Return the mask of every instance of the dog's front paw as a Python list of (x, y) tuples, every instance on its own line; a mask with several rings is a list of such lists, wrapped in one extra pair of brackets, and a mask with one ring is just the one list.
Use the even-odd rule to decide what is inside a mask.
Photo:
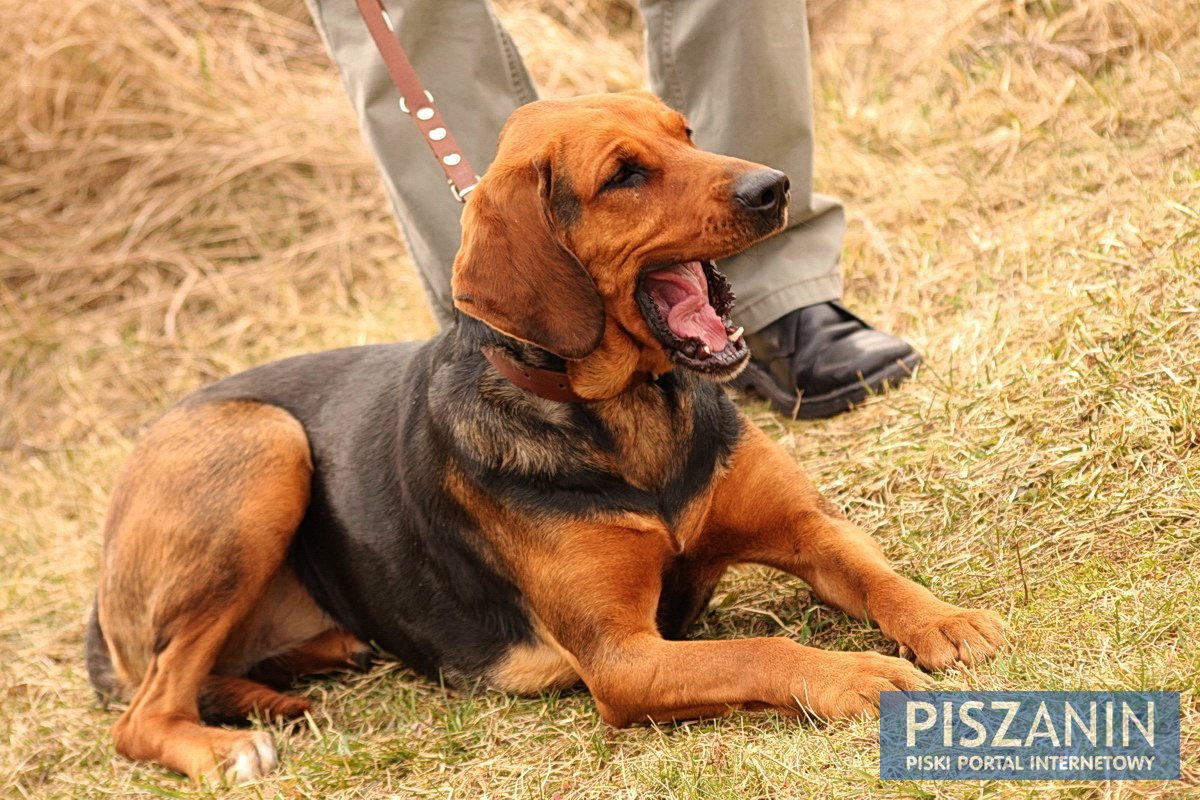
[(224, 732), (219, 742), (212, 745), (212, 752), (216, 762), (215, 766), (204, 773), (204, 778), (211, 783), (235, 786), (249, 783), (274, 771), (278, 765), (278, 755), (270, 734), (265, 731), (239, 732)]
[(999, 615), (991, 611), (971, 610), (948, 606), (948, 610), (939, 614), (930, 621), (899, 638), (901, 656), (912, 659), (926, 669), (942, 670), (958, 662), (968, 665), (979, 663), (993, 657), (1007, 639), (1007, 626)]
[(874, 716), (878, 714), (881, 691), (909, 691), (927, 689), (934, 683), (931, 678), (914, 667), (906, 660), (873, 652), (847, 653), (828, 653), (830, 660), (819, 673), (805, 677), (794, 698), (802, 707), (825, 719)]

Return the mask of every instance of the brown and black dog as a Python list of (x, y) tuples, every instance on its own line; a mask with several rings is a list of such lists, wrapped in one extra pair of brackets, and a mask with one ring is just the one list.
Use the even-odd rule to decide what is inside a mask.
[(682, 117), (643, 92), (534, 103), (517, 110), (503, 132), (497, 158), (467, 203), (453, 281), (458, 325), (428, 342), (353, 348), (283, 360), (231, 377), (189, 396), (143, 434), (117, 481), (105, 528), (102, 572), (88, 642), (89, 673), (100, 694), (130, 703), (113, 729), (117, 751), (189, 774), (246, 781), (271, 770), (278, 760), (268, 733), (206, 726), (256, 713), (275, 719), (301, 715), (308, 703), (276, 691), (297, 676), (348, 668), (369, 659), (368, 642), (426, 674), (525, 694), (584, 681), (607, 722), (668, 721), (765, 707), (832, 718), (872, 712), (882, 691), (925, 687), (930, 680), (906, 660), (876, 654), (821, 651), (783, 638), (680, 642), (729, 565), (754, 561), (800, 576), (828, 603), (877, 624), (927, 669), (991, 657), (1003, 639), (998, 615), (951, 606), (892, 570), (874, 542), (827, 503), (787, 455), (735, 409), (717, 382), (734, 376), (750, 357), (743, 337), (727, 320), (733, 295), (713, 263), (779, 230), (786, 220), (787, 180), (780, 172), (696, 149)]

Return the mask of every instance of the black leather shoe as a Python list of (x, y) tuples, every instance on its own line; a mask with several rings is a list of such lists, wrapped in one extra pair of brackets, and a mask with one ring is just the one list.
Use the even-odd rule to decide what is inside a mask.
[(910, 376), (923, 359), (911, 346), (899, 338), (875, 329), (835, 301), (802, 308), (791, 312), (755, 334), (746, 336), (753, 357), (747, 369), (731, 383), (735, 388), (752, 390), (770, 401), (777, 411), (792, 418), (811, 419), (829, 417), (844, 412), (868, 396), (900, 383)]

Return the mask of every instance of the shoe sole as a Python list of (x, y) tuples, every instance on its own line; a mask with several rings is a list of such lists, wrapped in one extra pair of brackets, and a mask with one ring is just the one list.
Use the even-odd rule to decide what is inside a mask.
[(743, 373), (731, 383), (734, 388), (744, 391), (748, 390), (768, 400), (778, 413), (793, 419), (818, 419), (831, 417), (847, 411), (853, 406), (889, 387), (893, 387), (910, 378), (923, 359), (919, 353), (914, 352), (909, 355), (890, 364), (856, 382), (819, 396), (810, 397), (784, 391), (767, 370), (751, 362)]

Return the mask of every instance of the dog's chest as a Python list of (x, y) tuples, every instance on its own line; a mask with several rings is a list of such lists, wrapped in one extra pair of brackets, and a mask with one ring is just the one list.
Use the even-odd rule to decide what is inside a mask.
[(630, 393), (607, 403), (597, 410), (597, 416), (611, 439), (611, 448), (606, 449), (606, 456), (614, 470), (630, 485), (644, 491), (657, 494), (663, 492), (671, 482), (677, 479), (691, 449), (695, 425), (690, 399), (672, 404), (661, 392)]
[(741, 431), (736, 410), (719, 387), (689, 377), (668, 376), (611, 399), (589, 404), (564, 404), (533, 397), (498, 376), (470, 403), (449, 394), (446, 412), (432, 421), (440, 434), (453, 443), (448, 468), (452, 468), (500, 505), (527, 513), (575, 516), (635, 514), (659, 520), (671, 530), (682, 524), (695, 503), (707, 496), (716, 476), (724, 467)]

